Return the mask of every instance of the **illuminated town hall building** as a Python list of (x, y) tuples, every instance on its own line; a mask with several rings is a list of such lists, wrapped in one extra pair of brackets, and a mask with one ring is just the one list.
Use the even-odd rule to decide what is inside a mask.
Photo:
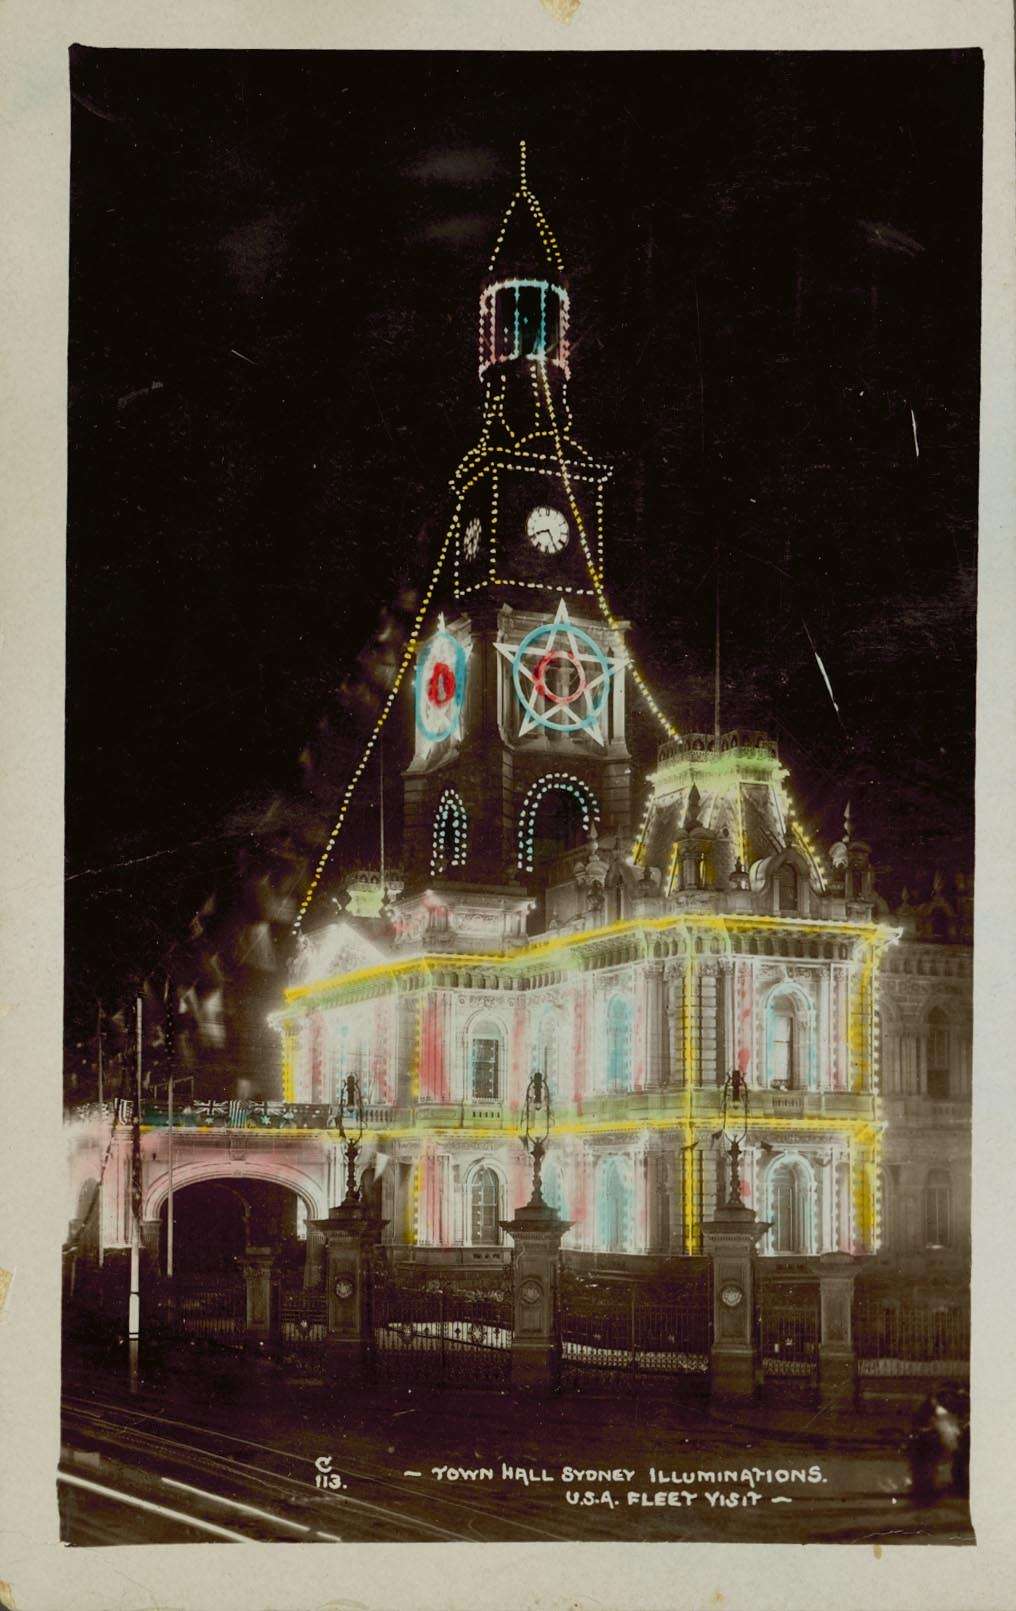
[[(849, 827), (827, 854), (812, 843), (797, 816), (775, 743), (757, 731), (678, 735), (646, 689), (604, 588), (610, 553), (609, 467), (581, 445), (569, 395), (571, 310), (559, 250), (523, 170), (480, 289), (479, 312), (480, 433), (452, 477), (452, 517), (403, 662), (352, 785), (362, 773), (389, 711), (413, 709), (414, 749), (403, 776), (403, 864), (390, 889), (347, 881), (346, 911), (331, 896), (341, 881), (341, 816), (300, 906), (294, 974), (274, 1015), (282, 1067), (270, 1107), (282, 1126), (226, 1135), (190, 1114), (175, 1146), (175, 1189), (218, 1177), (259, 1178), (286, 1186), (300, 1203), (297, 1232), (341, 1198), (341, 1142), (333, 1121), (344, 1080), (356, 1074), (365, 1102), (361, 1185), (384, 1219), (387, 1242), (495, 1258), (505, 1220), (528, 1198), (532, 1174), (518, 1134), (524, 1094), (534, 1070), (547, 1076), (554, 1107), (543, 1194), (572, 1225), (563, 1248), (579, 1253), (670, 1256), (702, 1252), (702, 1227), (716, 1207), (725, 1129), (744, 1122), (741, 1197), (768, 1224), (762, 1254), (845, 1252), (966, 1264), (969, 1240), (971, 899), (960, 883), (892, 915), (875, 889), (869, 847)], [(130, 1138), (121, 1127), (101, 1194), (106, 1248), (129, 1241)], [(170, 1136), (152, 1126), (143, 1147), (145, 1236), (154, 1252), (165, 1224)], [(661, 748), (649, 779), (634, 778), (625, 718), (634, 695), (661, 721)], [(80, 1183), (98, 1174), (99, 1137), (82, 1122), (72, 1168), (71, 1214), (78, 1213)], [(733, 1101), (734, 1073), (747, 1084), (747, 1112)], [(312, 1239), (306, 1279), (321, 1279)]]
[[(951, 912), (925, 944), (911, 946), (916, 914), (895, 921), (875, 892), (867, 845), (846, 831), (826, 858), (797, 822), (776, 745), (759, 732), (676, 735), (643, 685), (603, 589), (610, 538), (605, 496), (610, 470), (577, 440), (569, 396), (569, 303), (557, 244), (523, 169), (481, 288), (479, 315), (480, 434), (453, 476), (454, 513), (400, 692), (414, 706), (415, 749), (405, 773), (402, 887), (373, 918), (333, 916), (314, 924), (316, 879), (302, 908), (298, 972), (274, 1021), (282, 1039), (283, 1098), (296, 1104), (336, 1102), (341, 1081), (355, 1071), (367, 1101), (366, 1165), (392, 1242), (485, 1249), (503, 1240), (499, 1224), (529, 1193), (529, 1164), (518, 1138), (520, 1108), (531, 1073), (542, 1070), (553, 1092), (554, 1122), (543, 1192), (572, 1225), (565, 1249), (659, 1255), (696, 1253), (716, 1200), (720, 1139), (735, 1069), (749, 1087), (741, 1198), (770, 1224), (763, 1253), (961, 1246), (966, 1237), (969, 1166), (969, 914)], [(665, 735), (638, 823), (625, 708), (634, 684), (660, 718)]]

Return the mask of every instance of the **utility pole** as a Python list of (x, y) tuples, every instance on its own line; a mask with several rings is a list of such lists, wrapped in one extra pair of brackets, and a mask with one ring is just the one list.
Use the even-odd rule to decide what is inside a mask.
[(168, 1129), (167, 1152), (168, 1189), (167, 1198), (167, 1258), (166, 1271), (169, 1282), (173, 1281), (174, 1227), (173, 1165), (173, 1109), (174, 1077), (173, 1066), (171, 1061), (168, 1079)]
[(140, 1306), (139, 1275), (140, 1265), (141, 1167), (140, 1128), (142, 1088), (142, 1053), (143, 1041), (142, 998), (139, 993), (136, 999), (136, 1083), (135, 1106), (132, 1141), (132, 1221), (128, 1326), (130, 1391), (138, 1392), (138, 1362), (140, 1327)]
[[(164, 995), (164, 1040), (168, 1069), (168, 1108), (167, 1171), (168, 1177), (167, 1210), (166, 1272), (168, 1280), (172, 1283), (174, 1271), (174, 1157), (173, 1148), (175, 1052), (175, 991), (172, 980), (167, 977)], [(170, 1300), (172, 1303), (172, 1284), (170, 1290)]]
[[(103, 1070), (102, 1006), (100, 1001), (97, 1005), (97, 1066), (100, 1146), (99, 1151), (100, 1161), (105, 1159), (105, 1127)], [(103, 1189), (104, 1167), (100, 1172), (96, 1210), (97, 1214), (97, 1247), (98, 1265), (101, 1270), (104, 1264)]]

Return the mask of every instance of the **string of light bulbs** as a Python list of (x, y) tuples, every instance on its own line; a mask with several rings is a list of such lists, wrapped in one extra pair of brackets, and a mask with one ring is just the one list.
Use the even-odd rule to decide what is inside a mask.
[[(546, 358), (541, 355), (534, 360), (539, 373), (555, 445), (555, 452), (563, 483), (578, 533), (586, 566), (600, 610), (608, 626), (615, 630), (620, 630), (619, 623), (611, 608), (587, 538), (584, 522), (573, 491), (563, 447), (546, 370)], [(657, 703), (629, 652), (628, 665), (636, 685), (648, 704), (658, 722), (669, 738), (676, 739), (681, 736)]]
[(336, 820), (303, 897), (293, 927), (293, 933), (299, 933), (305, 915), (312, 902), (347, 814), (351, 800), (398, 693), (419, 643), (419, 637), (458, 522), (455, 515), (445, 534), (437, 560), (413, 623), (397, 671), (360, 759), (344, 790)]

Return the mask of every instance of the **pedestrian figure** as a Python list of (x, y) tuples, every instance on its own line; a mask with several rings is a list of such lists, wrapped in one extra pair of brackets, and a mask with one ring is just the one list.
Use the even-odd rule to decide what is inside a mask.
[(939, 1492), (942, 1468), (948, 1461), (950, 1468), (958, 1447), (960, 1430), (958, 1422), (942, 1402), (936, 1389), (928, 1395), (916, 1412), (908, 1440), (907, 1450), (911, 1481), (911, 1495), (917, 1505), (933, 1504)]

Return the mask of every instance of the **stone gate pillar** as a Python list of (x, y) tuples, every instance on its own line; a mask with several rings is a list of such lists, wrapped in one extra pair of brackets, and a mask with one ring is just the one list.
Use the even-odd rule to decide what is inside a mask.
[(247, 1245), (239, 1261), (243, 1270), (246, 1289), (245, 1331), (249, 1340), (266, 1341), (273, 1333), (277, 1317), (273, 1311), (274, 1286), (273, 1277), (276, 1249), (270, 1246), (257, 1246)]
[(740, 1203), (727, 1203), (717, 1207), (713, 1219), (704, 1223), (702, 1229), (704, 1251), (711, 1258), (713, 1275), (713, 1343), (711, 1351), (711, 1396), (719, 1400), (750, 1398), (754, 1395), (757, 1359), (754, 1326), (755, 1246), (769, 1227), (767, 1223), (758, 1221), (753, 1210)]
[(820, 1314), (819, 1381), (820, 1397), (824, 1404), (841, 1403), (852, 1400), (854, 1395), (856, 1362), (852, 1333), (853, 1284), (859, 1269), (859, 1261), (851, 1255), (839, 1252), (829, 1252), (819, 1256), (814, 1262), (820, 1284)]
[(326, 1325), (326, 1342), (338, 1371), (346, 1370), (359, 1377), (365, 1369), (369, 1341), (370, 1305), (369, 1281), (372, 1250), (380, 1241), (385, 1221), (373, 1217), (363, 1202), (347, 1200), (331, 1209), (327, 1218), (311, 1221), (308, 1227), (321, 1233), (324, 1245), (325, 1290), (327, 1304)]
[(556, 1317), (556, 1291), (560, 1260), (560, 1242), (572, 1223), (560, 1218), (556, 1211), (541, 1201), (520, 1207), (512, 1220), (500, 1221), (502, 1229), (513, 1238), (515, 1253), (512, 1270), (513, 1296), (512, 1386), (524, 1390), (549, 1391), (557, 1382), (558, 1348)]

